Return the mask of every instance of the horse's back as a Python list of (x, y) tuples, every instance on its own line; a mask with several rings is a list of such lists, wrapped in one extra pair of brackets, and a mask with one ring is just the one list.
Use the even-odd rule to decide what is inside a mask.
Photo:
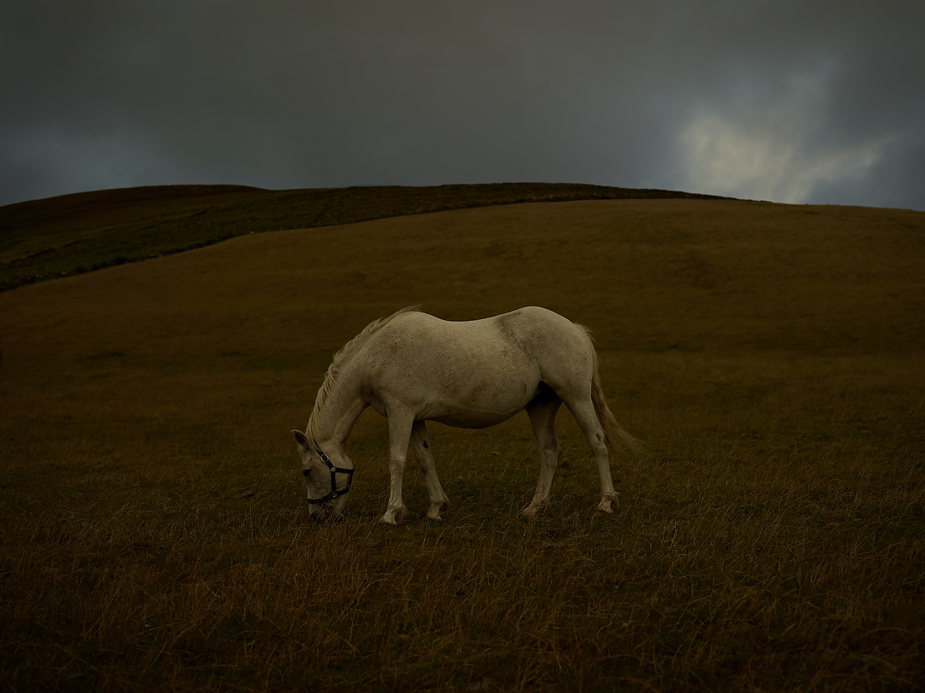
[(424, 313), (414, 312), (400, 315), (376, 333), (365, 348), (366, 386), (371, 403), (381, 413), (386, 413), (394, 401), (413, 408), (419, 418), (429, 418), (457, 425), (491, 425), (512, 415), (524, 407), (536, 394), (540, 383), (545, 382), (554, 389), (572, 388), (577, 379), (590, 384), (593, 366), (593, 351), (583, 329), (560, 315), (543, 308), (528, 307), (490, 318), (461, 322), (446, 321)]
[(583, 328), (554, 312), (541, 307), (531, 306), (492, 317), (469, 321), (447, 321), (422, 312), (412, 312), (401, 315), (383, 328), (377, 336), (375, 347), (394, 354), (399, 350), (419, 358), (428, 354), (439, 354), (453, 358), (486, 359), (497, 360), (507, 354), (520, 354), (537, 361), (585, 350), (588, 342)]
[(510, 341), (514, 342), (538, 359), (551, 356), (560, 358), (564, 355), (584, 351), (589, 343), (586, 332), (583, 328), (564, 317), (548, 309), (533, 306), (524, 308), (491, 318), (487, 320), (496, 322), (498, 328)]
[(528, 334), (517, 315), (518, 310), (505, 315), (470, 321), (446, 321), (425, 313), (415, 312), (402, 315), (385, 326), (368, 344), (365, 355), (371, 368), (383, 373), (413, 372), (418, 376), (446, 381), (482, 379), (494, 377), (503, 379), (507, 373), (520, 373), (536, 370), (531, 340), (523, 337)]

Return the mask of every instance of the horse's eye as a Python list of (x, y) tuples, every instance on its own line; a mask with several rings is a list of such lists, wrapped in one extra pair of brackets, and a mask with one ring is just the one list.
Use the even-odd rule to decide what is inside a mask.
[(302, 472), (303, 476), (307, 478), (308, 477), (310, 473), (310, 469), (303, 469)]

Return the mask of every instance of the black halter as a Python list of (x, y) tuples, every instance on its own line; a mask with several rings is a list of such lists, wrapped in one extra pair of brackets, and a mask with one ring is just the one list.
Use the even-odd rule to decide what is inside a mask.
[[(315, 449), (320, 456), (321, 460), (326, 464), (330, 471), (331, 483), (331, 490), (328, 494), (321, 498), (316, 499), (308, 498), (307, 502), (312, 505), (325, 503), (341, 495), (346, 493), (350, 490), (354, 473), (354, 469), (336, 467), (331, 461), (327, 455), (316, 446)], [(336, 474), (341, 473), (348, 475), (347, 483), (344, 489), (338, 491), (336, 484)], [(303, 476), (307, 477), (311, 470), (302, 470)]]

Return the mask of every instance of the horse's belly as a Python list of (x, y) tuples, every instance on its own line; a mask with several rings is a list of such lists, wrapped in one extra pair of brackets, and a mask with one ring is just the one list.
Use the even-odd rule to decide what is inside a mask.
[(460, 428), (480, 428), (489, 427), (503, 422), (515, 415), (527, 405), (534, 395), (535, 388), (524, 388), (524, 393), (509, 392), (499, 396), (466, 400), (449, 397), (436, 402), (429, 402), (421, 413), (421, 418)]
[(496, 425), (505, 421), (517, 413), (520, 409), (507, 413), (483, 411), (477, 411), (446, 408), (440, 410), (436, 410), (432, 413), (425, 413), (422, 418), (458, 428), (483, 428)]

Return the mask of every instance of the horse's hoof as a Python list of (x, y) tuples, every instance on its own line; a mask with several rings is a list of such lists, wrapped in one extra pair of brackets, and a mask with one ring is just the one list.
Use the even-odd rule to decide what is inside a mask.
[(400, 522), (405, 516), (407, 512), (406, 508), (402, 507), (394, 507), (388, 509), (384, 515), (380, 518), (379, 523), (391, 526), (398, 526)]
[(533, 505), (534, 504), (529, 505), (522, 510), (522, 514), (527, 517), (532, 518), (536, 517), (547, 509), (547, 505), (544, 503), (543, 504)]
[(597, 507), (598, 511), (604, 512), (612, 515), (614, 508), (619, 508), (619, 497), (614, 493), (612, 497), (602, 500)]
[(439, 513), (446, 511), (449, 506), (449, 500), (445, 500), (439, 505), (434, 505), (430, 507), (426, 516), (426, 519), (432, 521), (443, 521)]

